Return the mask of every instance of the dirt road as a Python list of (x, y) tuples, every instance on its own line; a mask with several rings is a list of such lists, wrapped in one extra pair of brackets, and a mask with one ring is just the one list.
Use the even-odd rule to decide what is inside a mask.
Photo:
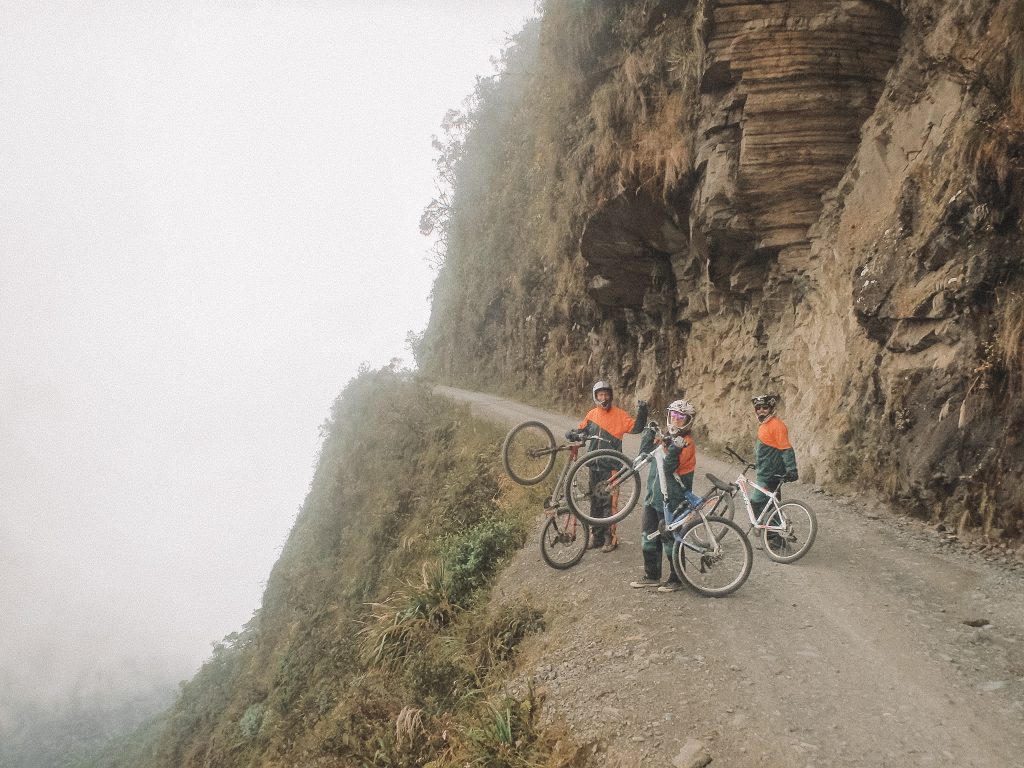
[[(502, 578), (498, 589), (506, 596), (527, 591), (548, 607), (549, 630), (527, 649), (528, 669), (546, 697), (545, 712), (568, 722), (579, 739), (592, 743), (599, 766), (702, 765), (683, 756), (698, 740), (717, 766), (1024, 766), (1024, 571), (994, 555), (967, 551), (919, 523), (864, 500), (830, 494), (827, 490), (796, 482), (787, 486), (788, 496), (809, 502), (819, 518), (819, 535), (812, 551), (795, 565), (775, 565), (756, 548), (752, 576), (735, 595), (720, 600), (703, 598), (689, 590), (668, 594), (628, 587), (641, 571), (638, 511), (620, 524), (620, 548), (611, 554), (589, 551), (579, 565), (565, 572), (548, 569), (539, 556), (539, 529)], [(575, 420), (486, 395), (438, 387), (443, 394), (471, 402), (476, 414), (505, 424), (538, 417), (560, 435)], [(695, 491), (707, 489), (704, 471), (732, 480), (739, 468), (700, 454)], [(627, 453), (636, 451), (636, 439), (626, 444)]]

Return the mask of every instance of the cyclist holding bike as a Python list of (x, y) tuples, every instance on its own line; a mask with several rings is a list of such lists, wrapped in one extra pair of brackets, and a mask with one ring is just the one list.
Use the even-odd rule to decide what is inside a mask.
[[(649, 425), (642, 434), (640, 452), (649, 453), (656, 450), (659, 444), (664, 445), (664, 453), (654, 458), (661, 461), (664, 469), (669, 508), (675, 510), (682, 502), (698, 500), (692, 493), (693, 480), (696, 463), (696, 449), (691, 433), (697, 413), (696, 408), (684, 399), (677, 399), (668, 406), (666, 432), (662, 441), (657, 440), (655, 424)], [(672, 556), (673, 543), (671, 538), (661, 538), (650, 541), (647, 535), (659, 530), (659, 522), (663, 520), (664, 499), (659, 472), (654, 465), (648, 472), (647, 491), (644, 500), (641, 546), (645, 575), (629, 584), (635, 588), (657, 587), (657, 592), (675, 592), (683, 586), (675, 567)], [(662, 570), (661, 555), (662, 550), (669, 563), (670, 575), (665, 581), (661, 581)]]
[[(646, 401), (638, 400), (636, 419), (630, 417), (627, 412), (613, 405), (613, 387), (608, 381), (601, 379), (593, 384), (592, 395), (595, 405), (585, 416), (576, 429), (566, 432), (566, 438), (572, 441), (594, 438), (602, 438), (597, 447), (610, 448), (621, 451), (623, 434), (640, 434), (646, 421), (648, 408)], [(618, 546), (615, 524), (611, 526), (593, 526), (589, 548), (600, 547), (603, 552), (611, 552)], [(611, 513), (611, 498), (596, 498), (592, 500), (592, 514), (596, 517), (608, 517)], [(601, 467), (598, 461), (590, 470), (592, 487), (609, 478), (614, 468)]]
[[(798, 478), (798, 473), (795, 452), (790, 442), (786, 425), (775, 413), (779, 397), (770, 393), (752, 397), (752, 402), (759, 424), (755, 448), (755, 470), (757, 483), (773, 492), (784, 482), (795, 482)], [(755, 516), (760, 514), (768, 500), (766, 496), (754, 488), (750, 497)]]

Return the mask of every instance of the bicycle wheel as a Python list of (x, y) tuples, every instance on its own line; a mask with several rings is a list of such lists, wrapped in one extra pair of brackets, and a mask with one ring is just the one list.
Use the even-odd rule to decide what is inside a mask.
[(566, 508), (558, 508), (548, 519), (543, 528), (541, 538), (541, 551), (544, 561), (551, 567), (561, 570), (569, 568), (579, 562), (585, 553), (590, 539), (590, 530), (588, 525), (573, 514)]
[(572, 511), (580, 518), (591, 525), (609, 525), (624, 519), (632, 510), (642, 494), (639, 473), (633, 470), (632, 463), (627, 456), (613, 449), (599, 449), (586, 454), (570, 468), (565, 483), (567, 502)]
[[(704, 544), (701, 539), (710, 540), (704, 521), (699, 519), (685, 526), (673, 546), (673, 559), (678, 575), (700, 594), (711, 597), (723, 597), (737, 590), (746, 580), (751, 570), (753, 557), (752, 548), (746, 536), (737, 524), (725, 518), (715, 517), (708, 519), (708, 524), (714, 527), (717, 543), (712, 546)], [(704, 533), (698, 533), (703, 527)]]
[(517, 483), (523, 485), (534, 485), (543, 480), (550, 472), (554, 465), (556, 457), (556, 444), (553, 434), (546, 425), (538, 421), (528, 421), (515, 426), (508, 434), (503, 443), (501, 451), (504, 468), (510, 477)]
[(761, 530), (762, 545), (766, 554), (771, 560), (780, 563), (792, 563), (804, 556), (810, 549), (815, 539), (817, 531), (816, 516), (808, 504), (798, 501), (788, 501), (779, 505), (778, 509), (767, 520), (767, 525), (784, 526), (784, 531), (772, 531), (766, 528)]

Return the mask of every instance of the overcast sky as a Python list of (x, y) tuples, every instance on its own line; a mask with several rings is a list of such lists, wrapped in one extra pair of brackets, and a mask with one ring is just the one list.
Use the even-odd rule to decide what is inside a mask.
[(459, 107), (505, 41), (533, 11), (533, 0), (385, 0), (301, 2), (0, 2), (0, 691), (65, 690), (68, 684), (113, 684), (112, 676), (149, 670), (176, 680), (191, 675), (216, 641), (248, 621), (309, 485), (321, 425), (334, 398), (364, 360), (377, 367), (395, 356), (408, 358), (404, 336), (426, 326), (432, 272), (426, 256), (431, 244), (418, 234), (418, 217), (435, 192), (432, 141), (447, 108)]

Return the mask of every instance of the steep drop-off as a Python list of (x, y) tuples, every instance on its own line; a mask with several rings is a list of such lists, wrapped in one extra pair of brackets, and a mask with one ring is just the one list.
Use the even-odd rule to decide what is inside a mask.
[(522, 640), (545, 627), (543, 609), (528, 599), (492, 600), (489, 586), (506, 557), (519, 548), (539, 500), (502, 479), (492, 456), (501, 431), (470, 418), (466, 412), (398, 371), (362, 372), (339, 397), (323, 430), (324, 438), (311, 488), (267, 584), (260, 609), (245, 627), (224, 640), (166, 714), (132, 736), (75, 765), (103, 768), (347, 768), (351, 766), (431, 766), (564, 764), (575, 755), (571, 741), (538, 723), (538, 703), (528, 690), (515, 697), (504, 686)]
[(869, 484), (921, 515), (992, 535), (1020, 536), (1024, 512), (1021, 390), (1024, 386), (1024, 271), (1021, 224), (1024, 105), (1024, 12), (1020, 1), (807, 0), (587, 3), (551, 0), (505, 54), (503, 74), (480, 85), (475, 103), (450, 134), (440, 163), (454, 183), (451, 201), (432, 223), (446, 244), (429, 327), (417, 348), (419, 364), (438, 378), (481, 387), (524, 388), (541, 400), (586, 403), (590, 380), (611, 376), (626, 399), (635, 392), (661, 403), (680, 392), (697, 403), (710, 440), (746, 445), (753, 430), (749, 396), (765, 391), (779, 392), (805, 477), (820, 482)]

